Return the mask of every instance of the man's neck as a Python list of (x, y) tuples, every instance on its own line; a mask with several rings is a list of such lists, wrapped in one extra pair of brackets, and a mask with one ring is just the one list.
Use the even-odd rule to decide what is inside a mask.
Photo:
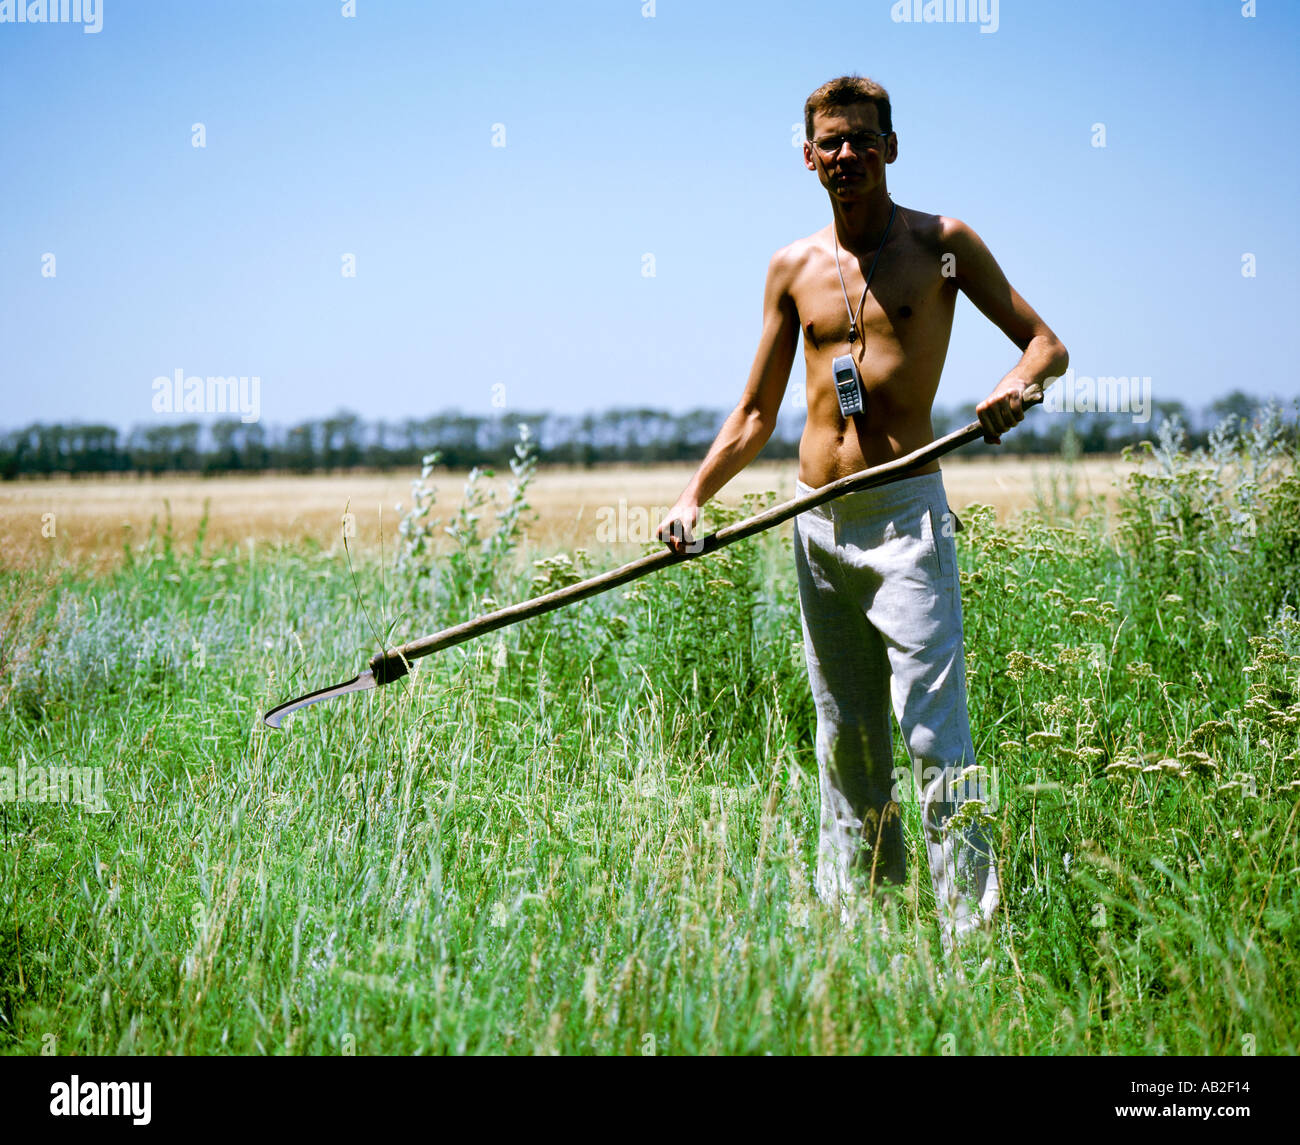
[(845, 203), (832, 199), (835, 233), (840, 246), (854, 253), (877, 248), (885, 234), (893, 206), (886, 187), (882, 185), (869, 198), (849, 203)]

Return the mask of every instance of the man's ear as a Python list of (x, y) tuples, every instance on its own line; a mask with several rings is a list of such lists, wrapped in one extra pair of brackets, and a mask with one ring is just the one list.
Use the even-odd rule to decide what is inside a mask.
[(885, 155), (885, 160), (886, 164), (895, 162), (898, 154), (898, 143), (896, 134), (891, 132), (889, 138)]
[(815, 172), (818, 170), (812, 151), (812, 146), (807, 140), (803, 144), (803, 156), (806, 168)]

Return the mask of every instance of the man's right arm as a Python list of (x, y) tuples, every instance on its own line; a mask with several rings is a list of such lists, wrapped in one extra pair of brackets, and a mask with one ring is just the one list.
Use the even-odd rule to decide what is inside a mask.
[(703, 462), (657, 530), (657, 536), (676, 552), (684, 552), (692, 541), (700, 507), (709, 501), (725, 484), (757, 456), (773, 432), (798, 345), (799, 321), (791, 290), (797, 263), (791, 247), (777, 252), (769, 263), (764, 296), (764, 321), (759, 346), (742, 397), (724, 423)]

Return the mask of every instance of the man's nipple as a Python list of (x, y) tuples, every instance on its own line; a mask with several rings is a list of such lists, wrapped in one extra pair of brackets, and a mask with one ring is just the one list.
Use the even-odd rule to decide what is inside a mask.
[(810, 320), (805, 325), (804, 329), (806, 342), (816, 349), (820, 346), (814, 332), (814, 322)]

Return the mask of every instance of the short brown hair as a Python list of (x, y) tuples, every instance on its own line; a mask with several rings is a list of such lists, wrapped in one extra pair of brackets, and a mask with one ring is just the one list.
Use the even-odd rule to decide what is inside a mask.
[(815, 112), (841, 108), (862, 103), (871, 103), (876, 106), (880, 128), (887, 133), (892, 132), (891, 106), (888, 93), (882, 86), (868, 78), (854, 75), (837, 77), (817, 89), (807, 98), (804, 109), (806, 138), (811, 139), (813, 134), (813, 120)]

